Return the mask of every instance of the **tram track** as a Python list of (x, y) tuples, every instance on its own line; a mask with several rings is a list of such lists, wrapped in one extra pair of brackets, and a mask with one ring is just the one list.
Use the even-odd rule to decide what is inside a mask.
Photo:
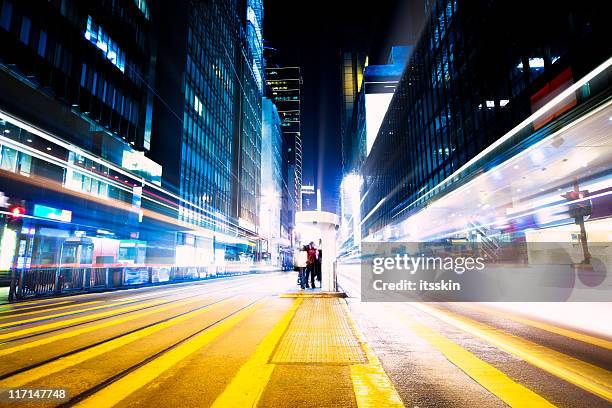
[[(248, 286), (248, 284), (246, 283), (241, 282), (229, 287), (224, 287), (216, 289), (203, 293), (197, 293), (187, 296), (143, 307), (142, 308), (129, 310), (115, 314), (94, 319), (58, 327), (43, 331), (4, 340), (0, 345), (27, 339), (34, 337), (41, 336), (63, 330), (97, 322), (132, 313), (137, 313), (141, 311), (170, 304), (179, 302), (200, 296), (212, 294), (220, 292)], [(136, 304), (141, 302), (145, 302), (148, 298), (118, 305), (109, 305), (110, 310), (115, 306), (127, 306)], [(0, 329), (0, 333), (10, 330), (10, 329), (23, 326), (22, 324), (4, 328), (4, 330)], [(80, 312), (72, 315), (63, 316), (61, 317), (75, 316), (84, 312)], [(46, 320), (41, 320), (33, 323), (39, 323)], [(8, 335), (11, 333), (6, 333), (4, 334)], [(2, 352), (0, 348), (0, 356)]]
[(229, 313), (191, 334), (167, 346), (148, 357), (124, 369), (92, 387), (74, 396), (67, 401), (57, 406), (60, 408), (71, 407), (77, 404), (130, 374), (149, 363), (150, 363), (207, 331), (212, 328), (248, 309), (268, 296), (264, 295)]
[(179, 317), (188, 315), (194, 312), (208, 308), (213, 305), (218, 304), (237, 297), (239, 295), (235, 294), (234, 295), (223, 298), (189, 310), (176, 315), (173, 315), (163, 319), (139, 327), (96, 342), (52, 357), (34, 364), (20, 368), (11, 372), (0, 375), (0, 382), (6, 379), (53, 362), (93, 348), (116, 339), (118, 339), (143, 330), (152, 327), (156, 326), (175, 319)]

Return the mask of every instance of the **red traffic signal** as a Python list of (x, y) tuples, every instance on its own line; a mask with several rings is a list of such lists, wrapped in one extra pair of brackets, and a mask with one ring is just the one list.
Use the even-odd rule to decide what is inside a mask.
[(584, 190), (582, 191), (573, 191), (565, 192), (567, 193), (560, 195), (564, 198), (570, 201), (580, 200), (583, 199), (588, 196), (588, 190)]
[(10, 215), (14, 218), (19, 218), (25, 215), (26, 211), (24, 207), (22, 206), (11, 206), (9, 209), (9, 211)]
[[(584, 198), (588, 197), (588, 190), (581, 191), (569, 191), (561, 196), (566, 199), (573, 202), (569, 205), (569, 216), (577, 219), (583, 217), (589, 217), (592, 213), (592, 204), (591, 200), (587, 200)], [(577, 203), (572, 201), (578, 201)]]

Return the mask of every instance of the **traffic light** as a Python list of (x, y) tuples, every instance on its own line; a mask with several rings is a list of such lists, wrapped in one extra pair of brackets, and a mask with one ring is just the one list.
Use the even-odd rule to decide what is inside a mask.
[(9, 208), (9, 212), (11, 217), (14, 219), (20, 219), (24, 215), (26, 211), (24, 207), (19, 205), (14, 205)]
[(8, 210), (7, 221), (7, 226), (12, 229), (16, 231), (20, 231), (23, 224), (23, 218), (26, 213), (25, 205), (20, 204), (14, 204), (9, 206)]
[(582, 191), (569, 191), (561, 196), (570, 201), (582, 200), (582, 201), (570, 204), (569, 209), (569, 213), (570, 217), (575, 218), (582, 218), (590, 216), (592, 212), (592, 204), (591, 200), (584, 200), (588, 195), (587, 189)]

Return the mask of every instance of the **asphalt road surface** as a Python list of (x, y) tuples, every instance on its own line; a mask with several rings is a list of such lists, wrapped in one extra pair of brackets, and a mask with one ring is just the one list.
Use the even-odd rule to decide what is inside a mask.
[(529, 406), (610, 407), (612, 399), (612, 339), (479, 304), (364, 303), (359, 300), (359, 278), (353, 267), (340, 269), (339, 284), (351, 295), (348, 299), (287, 296), (297, 290), (295, 273), (269, 273), (182, 284), (37, 300), (0, 307), (0, 405), (14, 407), (79, 406), (102, 407), (241, 407), (248, 406), (271, 407), (466, 407)]

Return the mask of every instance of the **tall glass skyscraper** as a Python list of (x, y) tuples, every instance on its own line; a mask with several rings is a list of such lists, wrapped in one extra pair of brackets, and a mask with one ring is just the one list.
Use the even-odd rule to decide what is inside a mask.
[(261, 200), (260, 227), (261, 235), (267, 239), (267, 252), (270, 257), (271, 264), (280, 266), (282, 261), (281, 256), (281, 246), (287, 247), (289, 243), (286, 225), (283, 225), (283, 206), (282, 141), (281, 121), (276, 107), (270, 99), (263, 98), (263, 123), (261, 169)]
[[(547, 1), (529, 2), (438, 0), (429, 3), (430, 13), (422, 34), (408, 62), (372, 148), (362, 168), (364, 186), (361, 210), (363, 237), (370, 236), (418, 211), (479, 172), (488, 170), (503, 156), (480, 162), (455, 178), (454, 173), (562, 90), (574, 83), (610, 56), (610, 27), (603, 3), (586, 7), (582, 4)], [(550, 134), (546, 122), (566, 112), (561, 111), (530, 126), (512, 138), (512, 146), (524, 148)], [(566, 106), (566, 110), (597, 99), (605, 84), (593, 82), (584, 87)]]
[(295, 206), (295, 210), (291, 212), (290, 218), (293, 219), (295, 211), (301, 210), (302, 160), (301, 117), (301, 76), (299, 67), (271, 67), (266, 69), (266, 81), (269, 88), (270, 97), (276, 105), (280, 114), (283, 133), (283, 141), (287, 151), (289, 188), (291, 196), (290, 203)]
[(357, 116), (357, 110), (354, 106), (358, 100), (358, 96), (362, 86), (364, 69), (367, 64), (367, 58), (364, 51), (342, 51), (342, 103), (341, 118), (343, 174), (347, 174), (354, 170), (355, 164), (353, 153), (356, 149), (357, 140), (354, 136), (356, 132), (355, 124), (356, 120), (353, 115)]
[[(144, 246), (147, 240), (144, 229), (149, 220), (141, 215), (151, 201), (143, 199), (143, 186), (161, 183), (161, 167), (147, 157), (151, 147), (151, 123), (152, 115), (155, 47), (150, 34), (154, 15), (148, 10), (148, 1), (119, 0), (111, 2), (101, 1), (53, 0), (43, 2), (30, 0), (1, 0), (0, 6), (0, 184), (3, 195), (21, 206), (30, 217), (23, 220), (24, 227), (1, 236), (9, 237), (18, 250), (15, 266), (20, 268), (38, 264), (59, 264), (70, 261), (67, 249), (72, 241), (86, 247), (94, 242), (117, 250), (84, 260), (113, 263), (123, 259), (136, 263), (144, 260), (135, 249), (127, 256), (124, 243), (131, 238), (133, 248)], [(12, 251), (3, 247), (9, 261)]]
[(260, 188), (261, 148), (263, 78), (263, 44), (261, 28), (263, 24), (263, 6), (261, 0), (246, 0), (246, 10), (242, 7), (245, 3), (239, 3), (237, 11), (239, 15), (243, 13), (246, 26), (238, 24), (239, 34), (236, 51), (237, 58), (236, 69), (238, 80), (235, 96), (235, 126), (233, 170), (236, 176), (233, 180), (232, 215), (247, 233), (256, 233), (259, 223)]
[(159, 36), (158, 79), (157, 86), (160, 97), (155, 106), (154, 137), (160, 142), (153, 154), (169, 166), (164, 179), (167, 188), (175, 188), (180, 198), (178, 218), (187, 226), (203, 228), (199, 234), (178, 232), (178, 245), (189, 247), (186, 251), (205, 258), (208, 263), (213, 256), (234, 259), (240, 254), (255, 254), (260, 192), (261, 119), (262, 75), (262, 40), (261, 31), (263, 12), (261, 1), (234, 0), (230, 1), (215, 0), (204, 2), (184, 0), (176, 2), (159, 4), (160, 27)]
[[(131, 0), (121, 0), (114, 3), (90, 1), (84, 4), (75, 0), (55, 0), (46, 2), (2, 0), (0, 4), (0, 60), (6, 72), (25, 80), (20, 84), (13, 84), (9, 78), (3, 78), (2, 106), (17, 113), (25, 115), (39, 126), (61, 133), (63, 137), (87, 149), (92, 145), (92, 137), (75, 125), (74, 115), (100, 128), (100, 137), (119, 140), (141, 151), (150, 150), (150, 138), (152, 91), (145, 84), (153, 78), (154, 50), (149, 33), (151, 23), (148, 8), (146, 14)], [(37, 94), (51, 94), (57, 107), (63, 104), (72, 108), (72, 113), (53, 113), (50, 101), (32, 108), (33, 100), (25, 101), (26, 96)], [(98, 143), (107, 146), (113, 143)]]

